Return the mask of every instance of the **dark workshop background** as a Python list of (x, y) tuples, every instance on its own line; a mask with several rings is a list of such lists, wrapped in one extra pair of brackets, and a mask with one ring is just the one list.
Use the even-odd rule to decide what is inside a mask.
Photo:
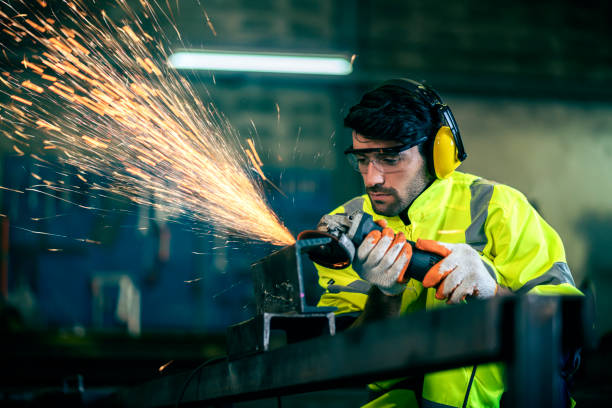
[[(439, 91), (455, 113), (469, 157), (460, 169), (522, 190), (561, 236), (577, 286), (595, 292), (602, 345), (612, 330), (612, 142), (612, 30), (609, 23), (612, 7), (608, 1), (541, 1), (487, 2), (474, 0), (444, 1), (209, 0), (200, 2), (182, 0), (172, 8), (185, 44), (192, 48), (356, 54), (353, 73), (345, 77), (204, 72), (187, 76), (205, 98), (206, 91), (243, 138), (254, 137), (267, 174), (287, 194), (286, 198), (269, 190), (269, 202), (293, 233), (315, 226), (321, 215), (362, 191), (360, 178), (350, 170), (341, 154), (351, 136), (342, 126), (343, 117), (364, 91), (393, 76), (425, 80)], [(2, 374), (3, 383), (16, 387), (61, 385), (62, 377), (82, 372), (85, 383), (100, 386), (132, 383), (158, 375), (156, 368), (173, 359), (187, 367), (190, 361), (224, 353), (224, 328), (254, 315), (249, 265), (275, 248), (258, 243), (227, 247), (222, 239), (197, 236), (182, 224), (157, 222), (152, 208), (101, 214), (32, 192), (20, 194), (0, 190), (3, 260), (7, 262), (8, 285), (2, 308), (2, 329), (12, 333), (27, 333), (12, 350), (39, 369)], [(16, 155), (7, 141), (0, 149), (0, 185), (21, 190), (37, 182), (31, 175), (35, 162)], [(100, 245), (30, 233), (26, 229), (100, 241)], [(159, 248), (169, 239), (169, 259), (159, 257)], [(205, 23), (204, 8), (214, 26), (216, 37)], [(600, 390), (583, 390), (584, 401)], [(129, 358), (131, 369), (117, 368)], [(62, 176), (47, 173), (48, 180)]]

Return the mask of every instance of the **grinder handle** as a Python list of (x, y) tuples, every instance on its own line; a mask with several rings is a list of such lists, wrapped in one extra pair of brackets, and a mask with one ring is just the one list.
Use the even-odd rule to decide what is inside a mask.
[(413, 241), (407, 240), (407, 241), (412, 247), (412, 256), (407, 270), (403, 280), (405, 282), (412, 278), (422, 282), (425, 276), (430, 269), (444, 257), (437, 254), (418, 249)]
[[(414, 241), (406, 240), (412, 247), (412, 256), (408, 267), (404, 276), (404, 282), (412, 278), (422, 282), (427, 272), (438, 262), (444, 258), (437, 254), (417, 249)], [(370, 231), (377, 230), (382, 231), (382, 227), (374, 222), (371, 215), (364, 213), (363, 214), (358, 227), (356, 228), (355, 233), (351, 239), (357, 248), (365, 238)]]

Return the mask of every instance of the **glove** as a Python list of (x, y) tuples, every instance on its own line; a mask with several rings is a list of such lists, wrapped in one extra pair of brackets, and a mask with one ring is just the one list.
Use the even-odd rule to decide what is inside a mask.
[(412, 255), (412, 247), (407, 242), (403, 233), (395, 234), (391, 228), (386, 228), (386, 220), (380, 220), (376, 222), (383, 227), (383, 231), (373, 231), (368, 234), (357, 249), (355, 258), (352, 265), (354, 270), (358, 273), (360, 277), (376, 286), (385, 294), (391, 296), (398, 295), (404, 291), (406, 284), (401, 282), (408, 266)]
[(431, 240), (423, 240), (419, 239), (415, 245), (419, 249), (435, 253), (445, 257), (428, 271), (423, 280), (423, 286), (428, 288), (437, 286), (436, 298), (441, 300), (449, 298), (447, 303), (459, 303), (468, 296), (473, 296), (480, 299), (492, 297), (497, 293), (498, 286), (485, 267), (479, 255), (473, 248), (466, 244), (455, 244), (443, 243)]

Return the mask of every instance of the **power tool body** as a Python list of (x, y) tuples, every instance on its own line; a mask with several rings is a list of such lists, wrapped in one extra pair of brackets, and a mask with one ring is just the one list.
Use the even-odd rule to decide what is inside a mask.
[[(371, 215), (359, 210), (350, 214), (342, 213), (324, 216), (319, 223), (316, 230), (308, 230), (301, 232), (298, 236), (298, 240), (329, 237), (331, 241), (327, 244), (314, 247), (308, 250), (308, 255), (312, 261), (322, 266), (335, 269), (347, 268), (352, 262), (358, 247), (369, 233), (374, 230), (382, 231), (382, 227), (375, 223)], [(412, 256), (407, 270), (404, 276), (404, 282), (411, 278), (421, 281), (430, 268), (443, 258), (439, 255), (417, 249), (413, 241), (406, 240), (412, 247)]]

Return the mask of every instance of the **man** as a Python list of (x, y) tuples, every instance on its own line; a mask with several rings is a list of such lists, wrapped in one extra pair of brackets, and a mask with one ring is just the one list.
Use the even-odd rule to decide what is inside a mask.
[[(384, 228), (382, 232), (371, 232), (359, 247), (351, 267), (337, 270), (317, 266), (320, 284), (325, 290), (318, 305), (338, 307), (338, 313), (360, 313), (353, 326), (391, 316), (463, 302), (467, 298), (486, 298), (504, 293), (526, 294), (579, 294), (566, 263), (563, 245), (558, 235), (536, 212), (521, 193), (509, 187), (454, 170), (465, 157), (458, 129), (450, 110), (431, 88), (410, 80), (399, 79), (390, 81), (364, 95), (360, 102), (351, 108), (343, 123), (352, 130), (352, 145), (345, 152), (353, 168), (362, 174), (366, 193), (347, 202), (331, 213), (351, 213), (357, 210), (370, 214)], [(484, 364), (426, 374), (418, 391), (399, 380), (370, 385), (380, 393), (367, 407), (417, 406), (419, 400), (422, 407), (462, 407), (499, 406), (504, 387), (501, 364)], [(422, 283), (412, 279), (405, 281), (403, 275), (411, 257), (411, 248), (406, 239), (415, 241), (418, 248), (439, 254), (444, 258), (427, 273)]]

